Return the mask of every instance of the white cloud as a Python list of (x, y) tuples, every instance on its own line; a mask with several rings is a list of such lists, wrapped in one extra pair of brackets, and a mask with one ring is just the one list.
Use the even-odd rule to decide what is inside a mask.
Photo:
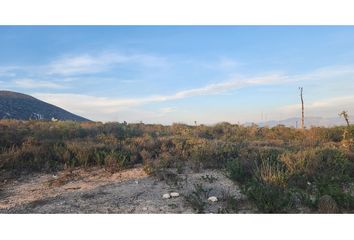
[(85, 75), (104, 72), (115, 67), (123, 66), (127, 66), (123, 64), (130, 64), (137, 69), (152, 68), (165, 68), (169, 66), (167, 59), (159, 56), (149, 54), (135, 53), (129, 54), (116, 52), (112, 51), (113, 52), (103, 52), (95, 54), (90, 54), (68, 55), (60, 57), (44, 64), (34, 65), (0, 66), (0, 77), (9, 77), (24, 76), (24, 78), (38, 78), (59, 77), (64, 79), (61, 81), (81, 81), (80, 75)]
[[(331, 112), (332, 117), (335, 113), (339, 113), (343, 110), (348, 110), (353, 113), (354, 109), (354, 95), (347, 95), (349, 96), (344, 96), (328, 98), (310, 102), (305, 102), (305, 113), (311, 115), (324, 116)], [(285, 106), (279, 108), (279, 112), (280, 111), (287, 114), (287, 115), (291, 115), (298, 114), (301, 110), (301, 104), (293, 104)]]
[(171, 113), (176, 111), (176, 108), (172, 107), (167, 107), (165, 108), (161, 108), (160, 110), (161, 114), (166, 114)]
[(121, 79), (123, 80), (119, 80), (119, 83), (127, 84), (131, 84), (140, 82), (140, 80), (126, 79)]
[(51, 63), (47, 66), (44, 67), (47, 68), (47, 73), (49, 74), (70, 75), (77, 73), (93, 73), (101, 70), (105, 66), (105, 62), (99, 60), (88, 55), (81, 55), (83, 56), (78, 56), (70, 58), (65, 58), (57, 60)]
[(312, 78), (327, 78), (339, 76), (348, 75), (354, 74), (354, 66), (346, 65), (341, 66), (337, 65), (335, 66), (329, 66), (317, 69), (307, 74), (303, 75), (303, 77), (307, 79)]
[(16, 72), (15, 71), (19, 68), (12, 66), (0, 66), (0, 77), (14, 77), (16, 76)]
[(191, 89), (178, 92), (171, 96), (165, 96), (166, 100), (180, 99), (183, 98), (195, 96), (208, 95), (219, 94), (229, 90), (237, 89), (242, 87), (251, 86), (249, 85), (267, 84), (274, 83), (282, 81), (286, 77), (276, 74), (271, 75), (246, 79), (234, 79), (219, 83), (211, 84), (205, 86), (200, 88)]
[(31, 89), (40, 88), (44, 88), (59, 89), (64, 88), (66, 87), (62, 85), (54, 82), (48, 81), (41, 81), (30, 79), (24, 78), (26, 79), (17, 79), (12, 81), (17, 87)]
[(160, 118), (168, 114), (173, 112), (177, 109), (170, 107), (162, 108), (157, 111), (150, 111), (134, 108), (144, 103), (160, 101), (159, 97), (155, 97), (136, 99), (116, 99), (75, 94), (48, 94), (38, 93), (33, 95), (34, 97), (58, 106), (77, 114), (81, 115), (90, 119), (100, 121), (124, 121), (122, 120), (131, 121), (146, 121), (146, 118), (158, 117)]
[[(105, 118), (104, 115), (110, 115), (127, 109), (131, 107), (152, 103), (162, 102), (181, 99), (189, 97), (205, 95), (219, 94), (229, 90), (243, 87), (249, 85), (274, 83), (282, 80), (283, 76), (273, 75), (272, 75), (247, 79), (236, 79), (216, 84), (212, 84), (199, 88), (191, 89), (177, 92), (171, 95), (159, 95), (136, 98), (114, 98), (100, 97), (77, 94), (60, 93), (52, 94), (40, 93), (34, 94), (35, 97), (66, 109), (78, 114), (81, 114), (86, 117), (97, 120)], [(160, 113), (166, 114), (174, 111), (174, 108), (166, 108), (161, 109)]]
[(207, 61), (191, 61), (191, 60), (187, 62), (190, 63), (196, 64), (204, 68), (212, 69), (216, 70), (225, 71), (234, 71), (235, 69), (244, 64), (240, 63), (240, 62), (228, 57), (220, 57), (215, 60), (206, 62)]
[[(268, 74), (261, 76), (246, 78), (236, 78), (221, 82), (206, 85), (202, 87), (184, 90), (176, 92), (170, 95), (153, 95), (135, 98), (114, 98), (90, 96), (82, 94), (74, 94), (64, 93), (50, 94), (40, 93), (33, 95), (43, 100), (64, 108), (68, 110), (94, 120), (116, 120), (120, 113), (127, 112), (132, 113), (132, 109), (141, 105), (169, 101), (205, 95), (209, 95), (224, 94), (231, 90), (238, 89), (249, 86), (272, 85), (276, 85), (308, 81), (308, 80), (321, 82), (322, 79), (342, 77), (340, 79), (347, 79), (354, 71), (354, 66), (338, 66), (334, 67), (322, 68), (304, 74), (290, 75), (279, 73)], [(350, 106), (354, 106), (353, 96), (347, 96), (321, 100), (310, 103), (306, 103), (306, 113), (322, 114), (330, 112), (332, 114), (344, 109), (351, 110)], [(288, 115), (298, 113), (299, 104), (286, 106), (280, 109), (274, 109), (274, 114), (278, 113), (280, 114), (287, 113)], [(91, 60), (82, 60), (74, 60), (75, 63), (82, 62), (77, 65), (91, 65)], [(160, 109), (156, 116), (161, 116), (158, 114), (167, 114), (172, 109)], [(138, 116), (143, 116), (139, 112)], [(130, 119), (136, 119), (131, 116)]]
[(241, 64), (233, 59), (225, 57), (223, 57), (219, 59), (219, 60), (215, 65), (215, 67), (221, 70), (230, 70), (234, 69), (239, 66), (241, 65)]
[(142, 65), (149, 67), (157, 67), (165, 66), (167, 63), (165, 59), (160, 57), (144, 54), (131, 54), (109, 53), (100, 53), (102, 54), (92, 55), (88, 54), (73, 56), (69, 56), (58, 59), (54, 61), (43, 67), (48, 74), (53, 75), (63, 75), (67, 76), (81, 74), (86, 74), (102, 72), (114, 66), (121, 64), (126, 64), (126, 63)]

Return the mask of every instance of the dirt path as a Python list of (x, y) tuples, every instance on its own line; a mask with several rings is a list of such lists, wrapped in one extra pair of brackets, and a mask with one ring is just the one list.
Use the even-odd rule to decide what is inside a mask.
[[(230, 212), (253, 212), (253, 207), (249, 205), (237, 186), (219, 171), (205, 170), (199, 173), (186, 173), (182, 174), (168, 173), (163, 180), (151, 176), (147, 176), (141, 167), (138, 167), (113, 174), (109, 174), (102, 169), (76, 170), (72, 172), (62, 172), (55, 176), (47, 174), (29, 176), (23, 179), (2, 184), (0, 196), (0, 213), (192, 213), (196, 212), (195, 205), (190, 199), (198, 195), (203, 211), (207, 213)], [(161, 198), (164, 193), (178, 192), (181, 196), (168, 199)], [(210, 196), (216, 196), (219, 202), (211, 202), (206, 199)], [(229, 199), (237, 199), (237, 210), (234, 202)]]

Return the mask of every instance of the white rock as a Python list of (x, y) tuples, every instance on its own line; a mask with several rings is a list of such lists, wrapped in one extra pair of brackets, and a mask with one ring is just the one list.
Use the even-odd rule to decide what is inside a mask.
[(166, 193), (165, 195), (164, 193), (162, 197), (165, 199), (169, 199), (171, 197), (170, 194)]
[(179, 197), (179, 193), (175, 192), (173, 192), (169, 194), (171, 195), (169, 196), (174, 197)]
[(143, 211), (147, 211), (149, 209), (147, 207), (143, 207), (142, 209)]
[(213, 202), (217, 202), (218, 201), (217, 197), (213, 196), (212, 196), (208, 198), (208, 201)]

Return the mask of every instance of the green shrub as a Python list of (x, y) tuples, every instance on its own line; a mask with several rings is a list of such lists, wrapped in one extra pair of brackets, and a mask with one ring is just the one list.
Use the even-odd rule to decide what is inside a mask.
[(109, 171), (113, 173), (117, 171), (121, 170), (130, 166), (131, 166), (130, 155), (128, 152), (124, 151), (112, 151), (108, 154), (107, 154), (104, 160), (104, 164), (107, 171)]
[(285, 187), (287, 185), (288, 173), (286, 169), (279, 162), (270, 160), (269, 158), (265, 159), (261, 159), (261, 162), (255, 166), (254, 173), (254, 177), (260, 182), (265, 182), (263, 183), (274, 185), (281, 186)]
[(317, 167), (317, 172), (316, 177), (319, 178), (325, 177), (331, 179), (331, 181), (336, 181), (345, 182), (350, 179), (349, 174), (353, 173), (350, 170), (352, 169), (351, 164), (348, 159), (340, 150), (336, 149), (322, 149), (317, 152), (320, 162)]
[(274, 185), (256, 181), (251, 181), (245, 187), (244, 191), (247, 195), (255, 204), (260, 212), (265, 213), (284, 213), (288, 211), (293, 208), (293, 204), (291, 200), (291, 195), (283, 188), (279, 186)]
[(252, 176), (252, 173), (248, 166), (240, 159), (238, 158), (233, 158), (235, 159), (231, 159), (227, 162), (226, 167), (227, 174), (229, 178), (240, 183), (244, 183), (248, 181)]
[(218, 141), (207, 141), (201, 145), (197, 145), (193, 150), (191, 154), (191, 160), (194, 164), (197, 169), (201, 167), (208, 168), (220, 168), (224, 167), (229, 160), (238, 156), (238, 148), (235, 144), (230, 144)]
[(202, 184), (194, 184), (194, 189), (190, 192), (192, 193), (187, 194), (185, 197), (186, 200), (197, 213), (203, 213), (204, 211), (205, 205), (207, 204), (207, 200), (209, 196), (211, 189), (205, 189)]
[(354, 197), (352, 196), (348, 193), (343, 192), (342, 186), (339, 185), (341, 184), (331, 182), (327, 180), (324, 180), (320, 182), (317, 182), (318, 192), (318, 196), (327, 195), (331, 196), (336, 202), (340, 208), (345, 209), (353, 209), (354, 207)]

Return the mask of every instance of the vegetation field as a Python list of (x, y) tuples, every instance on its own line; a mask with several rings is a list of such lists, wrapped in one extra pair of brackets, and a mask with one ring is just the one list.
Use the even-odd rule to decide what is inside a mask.
[[(325, 128), (317, 127), (302, 130), (279, 125), (273, 128), (253, 126), (245, 126), (222, 123), (211, 126), (199, 125), (191, 126), (183, 124), (174, 124), (170, 126), (142, 124), (82, 122), (84, 123), (64, 121), (53, 122), (49, 121), (28, 121), (0, 120), (0, 160), (1, 182), (9, 178), (15, 179), (19, 176), (35, 173), (54, 173), (58, 171), (81, 168), (100, 167), (111, 174), (142, 164), (146, 173), (166, 180), (165, 172), (171, 169), (178, 173), (189, 171), (199, 172), (205, 169), (218, 169), (241, 187), (243, 193), (257, 208), (259, 213), (289, 213), (304, 212), (343, 213), (354, 212), (354, 150), (352, 136), (354, 136), (354, 126)], [(187, 196), (187, 200), (198, 207), (198, 199), (194, 196)]]

